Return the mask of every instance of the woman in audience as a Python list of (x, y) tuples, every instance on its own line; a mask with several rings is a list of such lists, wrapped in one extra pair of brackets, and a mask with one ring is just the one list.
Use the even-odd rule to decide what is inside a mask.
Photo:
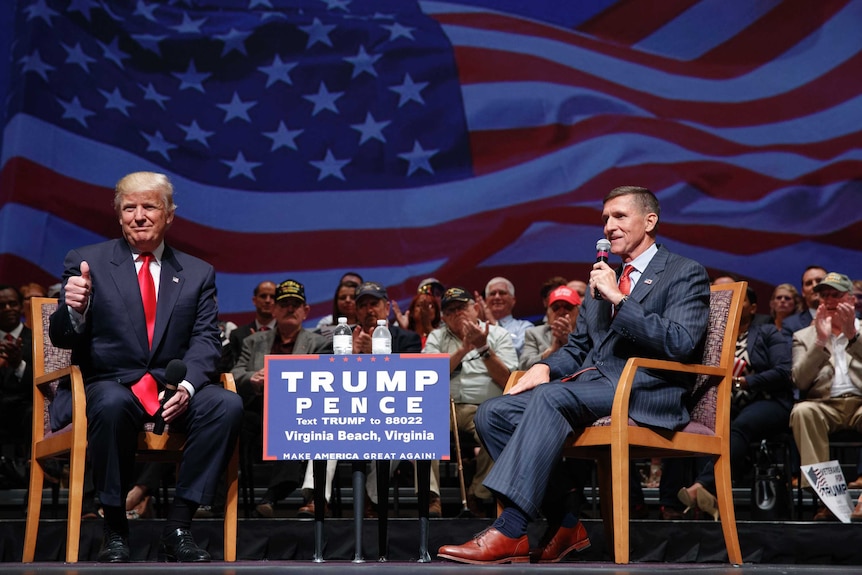
[(770, 302), (770, 311), (775, 325), (778, 330), (782, 330), (782, 323), (785, 318), (801, 311), (801, 299), (797, 290), (792, 284), (785, 283), (778, 285), (774, 290)]
[[(737, 376), (733, 377), (730, 443), (730, 460), (732, 469), (737, 471), (744, 465), (749, 446), (754, 442), (780, 434), (788, 430), (790, 413), (793, 403), (793, 387), (791, 381), (791, 347), (786, 334), (768, 323), (753, 324), (752, 319), (756, 312), (756, 293), (749, 286), (743, 305), (736, 347), (736, 370)], [(686, 507), (686, 511), (696, 508), (718, 520), (719, 516), (715, 495), (715, 479), (712, 459), (700, 458), (702, 470), (692, 485), (679, 490), (678, 498)]]
[(316, 331), (323, 335), (331, 335), (332, 331), (337, 323), (340, 316), (347, 317), (347, 322), (349, 326), (355, 326), (357, 322), (355, 299), (355, 292), (360, 282), (357, 282), (352, 279), (343, 279), (339, 284), (335, 292), (333, 299), (333, 314), (321, 319), (317, 326)]
[(408, 308), (407, 317), (407, 329), (415, 332), (419, 334), (421, 339), (423, 350), (424, 348), (428, 334), (434, 329), (440, 326), (441, 320), (441, 311), (439, 301), (428, 291), (420, 291), (412, 300)]

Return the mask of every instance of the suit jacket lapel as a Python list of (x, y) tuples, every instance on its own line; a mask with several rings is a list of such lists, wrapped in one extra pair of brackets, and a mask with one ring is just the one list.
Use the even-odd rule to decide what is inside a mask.
[(642, 302), (658, 282), (665, 269), (669, 251), (660, 246), (647, 267), (641, 275), (630, 296), (638, 302)]
[[(642, 302), (658, 282), (661, 274), (665, 269), (669, 251), (658, 245), (658, 250), (644, 271), (632, 290), (630, 297), (636, 301)], [(604, 330), (601, 339), (601, 345), (607, 345), (606, 340), (615, 335), (615, 331), (610, 329), (611, 317), (610, 304), (604, 300), (597, 305), (598, 315), (596, 325)], [(625, 266), (620, 266), (616, 274), (618, 280)]]
[(149, 347), (146, 328), (146, 321), (136, 273), (131, 251), (124, 240), (116, 240), (111, 261), (114, 267), (112, 273), (113, 280), (117, 291), (117, 296), (119, 300), (123, 301), (125, 310), (128, 314), (128, 324), (134, 326), (134, 335), (143, 350), (148, 351)]
[(162, 257), (157, 305), (157, 309), (152, 348), (156, 349), (164, 336), (169, 320), (182, 288), (183, 278), (180, 273), (182, 268), (170, 247), (166, 245)]

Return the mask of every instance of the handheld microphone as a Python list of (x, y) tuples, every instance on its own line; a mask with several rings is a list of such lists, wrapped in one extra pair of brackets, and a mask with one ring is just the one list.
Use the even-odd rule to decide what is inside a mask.
[[(598, 240), (596, 246), (597, 253), (596, 258), (596, 263), (601, 262), (608, 263), (608, 259), (610, 254), (611, 242), (603, 237), (602, 239)], [(598, 289), (594, 289), (594, 299), (599, 300), (604, 299)]]
[(179, 359), (173, 359), (167, 365), (165, 371), (165, 389), (160, 407), (155, 416), (155, 421), (153, 431), (155, 434), (160, 435), (164, 433), (166, 423), (162, 416), (162, 410), (164, 405), (177, 391), (178, 384), (184, 380), (187, 372), (187, 368), (184, 362)]

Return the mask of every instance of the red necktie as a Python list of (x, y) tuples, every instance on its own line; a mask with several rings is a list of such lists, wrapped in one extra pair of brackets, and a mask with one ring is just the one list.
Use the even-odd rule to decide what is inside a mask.
[[(631, 283), (630, 274), (634, 271), (634, 267), (632, 265), (628, 265), (624, 267), (623, 272), (620, 277), (618, 286), (621, 292), (625, 295), (629, 295), (631, 291)], [(612, 317), (616, 317), (617, 309), (615, 306), (612, 312)]]
[[(141, 293), (146, 322), (149, 346), (152, 346), (154, 328), (156, 313), (156, 294), (154, 280), (150, 271), (150, 264), (154, 259), (153, 253), (146, 252), (141, 254), (142, 266), (138, 273), (138, 281)], [(132, 385), (131, 389), (149, 415), (155, 414), (159, 407), (158, 392), (158, 384), (148, 371), (138, 382)]]
[(631, 265), (626, 265), (624, 269), (619, 281), (619, 288), (621, 292), (625, 295), (629, 295), (631, 292), (631, 283), (630, 274), (634, 271), (634, 267)]

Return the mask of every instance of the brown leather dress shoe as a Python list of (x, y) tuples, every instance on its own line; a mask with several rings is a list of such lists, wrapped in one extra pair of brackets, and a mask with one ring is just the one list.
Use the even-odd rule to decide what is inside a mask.
[(855, 479), (847, 484), (847, 488), (852, 489), (862, 489), (862, 474)]
[(584, 526), (582, 522), (578, 522), (574, 527), (561, 527), (556, 530), (549, 542), (537, 550), (533, 552), (533, 560), (542, 563), (555, 563), (559, 562), (572, 551), (581, 551), (590, 547), (591, 543)]
[(822, 522), (831, 521), (838, 521), (838, 519), (830, 509), (824, 504), (820, 503), (818, 506), (818, 508), (813, 517), (814, 521)]
[(492, 564), (529, 562), (529, 544), (527, 534), (516, 539), (507, 537), (492, 526), (477, 535), (470, 541), (462, 545), (443, 545), (437, 552), (438, 557), (462, 563), (477, 564)]

